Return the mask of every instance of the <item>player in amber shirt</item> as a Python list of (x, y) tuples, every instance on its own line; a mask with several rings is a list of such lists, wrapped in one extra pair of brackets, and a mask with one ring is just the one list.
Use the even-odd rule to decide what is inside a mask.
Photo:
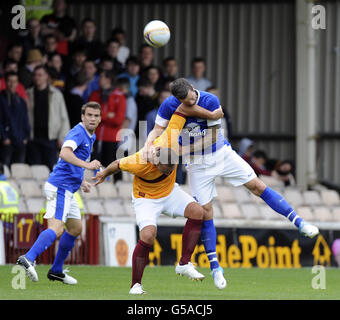
[(215, 119), (223, 116), (222, 109), (210, 112), (198, 106), (187, 109), (183, 106), (179, 106), (170, 121), (166, 130), (154, 142), (156, 149), (152, 163), (143, 158), (142, 149), (134, 154), (111, 163), (105, 170), (98, 172), (94, 180), (96, 185), (104, 181), (108, 175), (119, 173), (120, 169), (134, 174), (133, 187), (133, 204), (137, 222), (140, 232), (140, 238), (134, 250), (132, 261), (132, 282), (129, 294), (141, 294), (145, 293), (141, 284), (142, 275), (148, 260), (149, 252), (153, 245), (157, 230), (157, 221), (160, 214), (164, 213), (173, 217), (181, 216), (188, 218), (182, 233), (182, 256), (176, 268), (176, 273), (197, 280), (204, 280), (204, 275), (200, 274), (190, 262), (192, 254), (199, 238), (204, 212), (203, 208), (190, 195), (185, 192), (175, 183), (178, 158), (178, 138), (186, 120), (186, 116), (195, 116), (203, 118)]

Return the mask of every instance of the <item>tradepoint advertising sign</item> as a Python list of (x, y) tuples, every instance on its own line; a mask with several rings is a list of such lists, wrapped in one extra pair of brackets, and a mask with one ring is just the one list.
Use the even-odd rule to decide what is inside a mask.
[[(221, 267), (238, 268), (250, 268), (254, 267), (263, 268), (299, 268), (307, 266), (319, 265), (328, 266), (337, 266), (331, 250), (332, 244), (336, 238), (340, 238), (340, 230), (320, 230), (320, 234), (313, 239), (302, 237), (297, 230), (277, 229), (223, 228), (217, 228), (217, 242), (216, 251)], [(159, 226), (155, 243), (153, 249), (149, 254), (149, 265), (172, 265), (177, 264), (180, 258), (182, 250), (182, 227)], [(192, 263), (196, 264), (200, 267), (209, 267), (209, 261), (205, 252), (203, 244), (199, 243), (196, 247), (192, 257)]]

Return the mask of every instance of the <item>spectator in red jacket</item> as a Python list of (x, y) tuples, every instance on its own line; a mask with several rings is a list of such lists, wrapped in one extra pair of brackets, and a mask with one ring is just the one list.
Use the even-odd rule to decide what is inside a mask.
[[(124, 94), (119, 88), (113, 89), (114, 75), (111, 71), (101, 71), (99, 78), (99, 90), (93, 91), (90, 97), (89, 101), (94, 101), (99, 103), (102, 108), (102, 120), (95, 133), (97, 138), (94, 148), (94, 158), (100, 161), (104, 166), (108, 166), (112, 161), (116, 160), (116, 154), (120, 139), (117, 135), (125, 118), (126, 106), (126, 99)], [(121, 180), (121, 176), (115, 177), (115, 181)]]
[[(9, 72), (13, 72), (18, 73), (18, 64), (16, 61), (9, 59), (3, 63), (3, 67), (4, 73), (5, 74)], [(28, 104), (28, 99), (25, 87), (19, 82), (17, 86), (16, 87), (16, 92), (18, 95), (20, 97), (24, 99), (26, 103), (27, 106)], [(6, 84), (5, 77), (1, 77), (3, 78), (0, 78), (0, 92), (4, 90), (6, 90)]]

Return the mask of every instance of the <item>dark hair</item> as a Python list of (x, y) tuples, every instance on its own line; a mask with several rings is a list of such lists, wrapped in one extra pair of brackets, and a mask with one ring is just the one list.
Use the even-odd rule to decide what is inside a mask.
[(259, 158), (264, 158), (262, 159), (267, 160), (267, 158), (268, 158), (266, 153), (262, 150), (256, 150), (252, 155), (252, 157)]
[(139, 79), (137, 84), (138, 88), (140, 86), (144, 87), (153, 86), (151, 82), (148, 78), (144, 77), (143, 77)]
[(166, 57), (163, 61), (163, 66), (165, 67), (168, 62), (173, 60), (176, 61), (176, 59), (172, 56), (168, 56), (170, 57)]
[(80, 86), (86, 83), (87, 82), (86, 77), (83, 71), (79, 71), (75, 76), (75, 81), (74, 85), (76, 86)]
[(85, 115), (86, 109), (88, 108), (97, 109), (95, 110), (100, 110), (100, 115), (102, 111), (101, 106), (100, 104), (94, 101), (90, 101), (86, 103), (82, 106), (81, 110), (81, 114), (84, 115)]
[(111, 71), (107, 70), (103, 70), (98, 74), (102, 75), (100, 74), (104, 74), (105, 77), (111, 80), (111, 83), (114, 83), (115, 81), (115, 73)]
[(195, 63), (201, 62), (205, 64), (205, 59), (201, 57), (196, 57), (192, 59), (191, 63), (192, 67)]
[(48, 74), (49, 74), (47, 67), (44, 65), (39, 65), (35, 67), (34, 70), (34, 74), (37, 70), (42, 69)]
[(173, 96), (180, 100), (186, 98), (190, 90), (193, 90), (193, 88), (189, 81), (184, 78), (179, 78), (175, 80), (170, 84), (170, 91)]
[(153, 52), (153, 47), (145, 43), (143, 43), (139, 48), (139, 53), (141, 53), (144, 48), (148, 47), (152, 49)]
[(128, 78), (124, 77), (120, 78), (118, 78), (116, 82), (117, 86), (125, 86), (130, 87), (130, 82)]
[(22, 47), (23, 49), (23, 44), (21, 42), (17, 41), (14, 41), (16, 42), (12, 42), (11, 45), (10, 43), (7, 49), (7, 52), (14, 48), (15, 47)]
[(90, 22), (94, 24), (95, 24), (95, 22), (92, 18), (88, 17), (85, 17), (82, 21), (81, 23), (81, 27), (83, 27), (85, 23)]
[(72, 21), (66, 20), (62, 23), (59, 23), (58, 28), (57, 28), (59, 32), (63, 34), (66, 37), (70, 37), (74, 28)]
[(61, 54), (57, 52), (52, 52), (54, 53), (50, 53), (46, 56), (48, 57), (48, 61), (51, 61), (54, 56), (59, 56), (63, 62), (62, 55)]
[(43, 42), (45, 43), (47, 39), (52, 38), (54, 38), (57, 42), (57, 37), (53, 34), (49, 34), (47, 35), (43, 38)]
[(101, 63), (105, 61), (109, 61), (113, 63), (114, 63), (114, 61), (112, 57), (106, 54), (102, 56), (100, 60), (100, 64)]
[(4, 167), (3, 163), (0, 162), (0, 175), (4, 174)]
[(9, 77), (13, 76), (17, 76), (18, 78), (18, 73), (11, 71), (7, 72), (6, 72), (4, 76), (5, 80), (6, 81), (7, 81)]
[(115, 42), (119, 44), (120, 47), (120, 43), (118, 39), (114, 38), (110, 38), (110, 39), (106, 41), (106, 46), (107, 48), (110, 43)]
[(87, 57), (88, 55), (88, 51), (84, 46), (80, 45), (79, 45), (75, 47), (72, 53), (72, 56), (76, 56), (75, 55), (80, 53), (83, 54)]
[(97, 68), (97, 66), (94, 60), (90, 59), (86, 59), (83, 64), (84, 66), (86, 62), (87, 64), (89, 62), (93, 63), (96, 68)]
[(130, 56), (126, 61), (126, 65), (129, 65), (127, 64), (132, 63), (140, 66), (140, 62), (138, 58), (136, 57), (138, 56)]
[(47, 67), (47, 71), (49, 76), (50, 76), (51, 79), (57, 79), (59, 78), (59, 74), (57, 70), (53, 67)]
[(18, 62), (12, 59), (8, 58), (9, 59), (4, 60), (3, 65), (4, 70), (6, 66), (12, 64), (17, 64), (18, 66)]
[(125, 31), (124, 29), (120, 27), (118, 27), (114, 28), (111, 32), (111, 37), (113, 37), (113, 38), (118, 34), (124, 34), (125, 36)]

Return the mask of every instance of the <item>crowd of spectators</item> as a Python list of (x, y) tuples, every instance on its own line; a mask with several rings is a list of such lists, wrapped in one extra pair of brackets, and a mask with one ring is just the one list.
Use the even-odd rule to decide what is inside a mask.
[[(138, 52), (134, 53), (126, 45), (126, 33), (119, 25), (113, 29), (108, 40), (100, 39), (96, 23), (92, 18), (85, 18), (78, 26), (75, 20), (67, 14), (67, 0), (54, 0), (53, 5), (53, 12), (39, 19), (34, 17), (27, 21), (27, 30), (18, 34), (16, 38), (10, 39), (6, 57), (0, 62), (0, 115), (1, 161), (8, 166), (15, 162), (25, 162), (29, 164), (43, 164), (52, 169), (58, 158), (58, 152), (66, 135), (71, 128), (81, 121), (81, 106), (89, 100), (98, 101), (102, 107), (102, 122), (96, 131), (97, 141), (94, 147), (94, 156), (106, 166), (115, 158), (117, 148), (123, 144), (127, 151), (136, 149), (132, 142), (125, 143), (132, 131), (137, 138), (146, 138), (147, 133), (153, 128), (158, 107), (170, 94), (169, 85), (176, 77), (185, 76), (198, 90), (209, 90), (217, 95), (217, 90), (205, 76), (205, 60), (201, 57), (193, 57), (192, 62), (192, 71), (190, 75), (185, 75), (179, 70), (176, 57), (170, 56), (165, 58), (161, 65), (156, 65), (154, 59), (154, 48), (144, 43), (140, 45)], [(227, 134), (230, 134), (230, 122), (226, 111)], [(126, 133), (118, 135), (119, 129), (127, 129)], [(145, 121), (142, 126), (140, 121)]]

